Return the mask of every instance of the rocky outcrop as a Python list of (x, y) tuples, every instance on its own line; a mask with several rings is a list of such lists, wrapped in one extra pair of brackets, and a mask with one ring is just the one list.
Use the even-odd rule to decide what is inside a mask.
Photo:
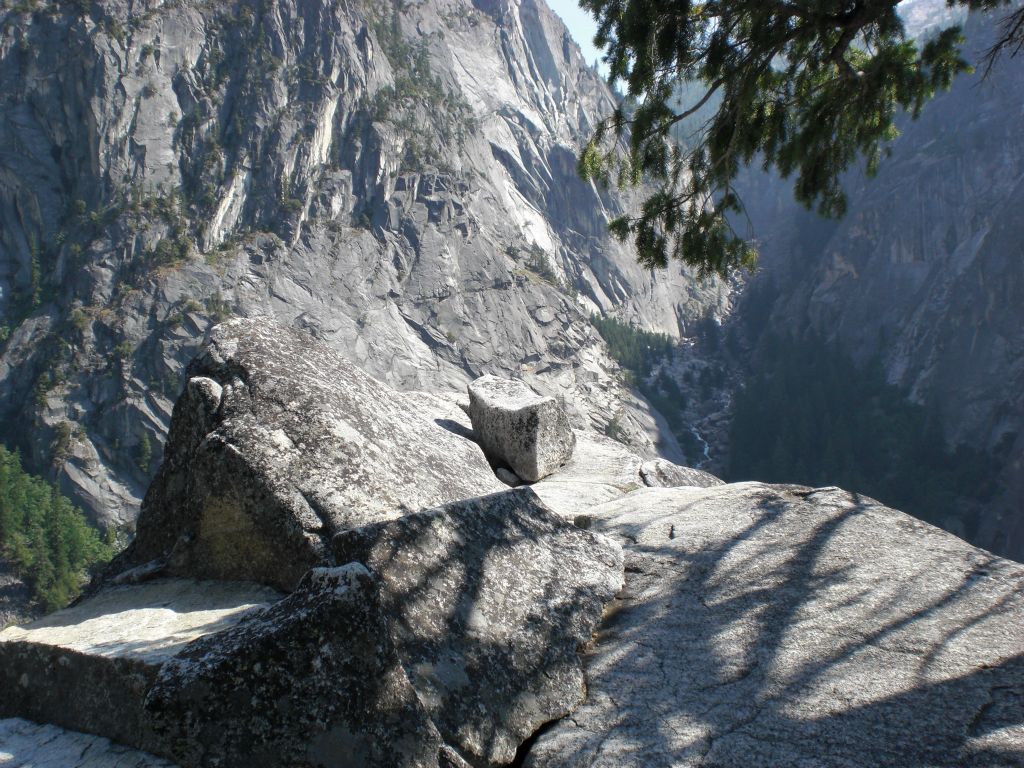
[[(318, 555), (326, 564), (307, 573), (289, 597), (253, 584), (158, 578), (162, 566), (148, 562), (122, 573), (94, 596), (33, 626), (0, 632), (0, 716), (25, 716), (103, 735), (191, 766), (238, 768), (285, 763), (303, 768), (341, 763), (449, 768), (732, 765), (915, 766), (1024, 765), (1024, 569), (864, 497), (839, 490), (749, 484), (645, 488), (642, 459), (611, 439), (578, 431), (576, 452), (563, 469), (533, 485), (337, 530)], [(308, 366), (338, 377), (314, 344), (304, 362), (253, 353), (293, 345), (284, 331), (270, 339), (237, 321), (213, 332), (198, 397), (222, 390), (215, 418), (254, 418), (251, 411), (226, 409), (223, 391), (234, 385), (279, 393), (264, 419), (278, 418), (309, 393)], [(347, 417), (382, 434), (410, 416), (368, 397)], [(249, 510), (283, 529), (292, 509), (270, 501)], [(437, 396), (422, 401), (457, 410), (456, 399)], [(455, 418), (449, 429), (466, 434), (465, 422)], [(267, 370), (245, 368), (246, 360), (261, 360)], [(225, 535), (245, 537), (250, 529), (240, 526)], [(265, 464), (253, 477), (278, 471)]]
[(606, 223), (625, 209), (626, 199), (578, 180), (574, 155), (597, 121), (615, 107), (612, 96), (543, 0), (336, 3), (331, 0), (273, 0), (269, 3), (133, 0), (60, 3), (42, 0), (0, 8), (0, 324), (8, 327), (0, 346), (0, 415), (33, 472), (47, 472), (100, 522), (131, 526), (155, 469), (187, 364), (209, 326), (230, 315), (271, 315), (284, 325), (309, 330), (370, 374), (397, 389), (458, 390), (485, 372), (523, 378), (539, 391), (565, 399), (575, 428), (602, 427), (620, 412), (619, 426), (641, 452), (653, 453), (655, 422), (621, 384), (588, 315), (606, 311), (674, 335), (709, 311), (720, 316), (729, 306), (729, 286), (696, 281), (679, 267), (655, 277), (635, 263), (634, 252), (608, 235)]
[(392, 618), (391, 633), (415, 690), (444, 738), (477, 766), (511, 764), (521, 743), (544, 724), (568, 714), (585, 698), (586, 684), (577, 650), (588, 643), (601, 618), (603, 608), (622, 586), (622, 556), (619, 547), (603, 537), (576, 528), (548, 510), (528, 487), (492, 496), (450, 504), (436, 510), (337, 535), (332, 546), (338, 562), (356, 561), (367, 564), (383, 581), (383, 604)]
[(592, 509), (592, 527), (620, 540), (626, 552), (626, 585), (587, 658), (588, 699), (581, 707), (538, 737), (524, 764), (533, 768), (716, 766), (987, 766), (1024, 766), (1024, 566), (997, 557), (872, 500), (834, 488), (815, 489), (750, 483), (709, 488), (646, 489)]
[(659, 487), (666, 488), (691, 486), (696, 487), (712, 487), (725, 484), (722, 480), (707, 472), (697, 469), (678, 465), (663, 459), (658, 459), (645, 462), (640, 466), (640, 474), (643, 481), (648, 487)]
[(0, 717), (21, 717), (103, 736), (138, 748), (159, 751), (148, 720), (143, 715), (143, 702), (162, 665), (196, 638), (229, 628), (252, 611), (281, 599), (274, 590), (247, 584), (163, 580), (142, 585), (109, 589), (89, 600), (23, 627), (12, 627), (0, 633)]
[[(586, 685), (579, 655), (622, 583), (622, 553), (617, 544), (555, 515), (527, 488), (478, 497), (475, 491), (503, 488), (473, 440), (457, 398), (398, 393), (372, 380), (320, 342), (267, 321), (234, 320), (213, 328), (177, 406), (165, 460), (145, 501), (136, 541), (95, 584), (91, 596), (41, 622), (0, 632), (0, 716), (25, 717), (95, 734), (174, 760), (184, 768), (352, 765), (460, 768), (507, 765), (539, 727), (572, 711), (585, 698)], [(218, 581), (167, 578), (202, 574)], [(292, 591), (288, 597), (253, 580)]]
[(0, 717), (22, 717), (99, 735), (173, 760), (185, 768), (216, 764), (231, 768), (258, 765), (318, 766), (345, 763), (453, 768), (506, 765), (539, 727), (572, 711), (584, 699), (586, 688), (579, 652), (590, 640), (608, 603), (623, 584), (621, 548), (601, 535), (579, 529), (546, 509), (528, 488), (470, 500), (335, 535), (333, 555), (348, 566), (311, 569), (289, 597), (250, 583), (157, 578), (129, 586), (109, 586), (79, 604), (32, 625), (0, 632)]
[(290, 590), (310, 567), (329, 561), (329, 538), (341, 531), (396, 517), (447, 502), (502, 490), (478, 446), (461, 435), (454, 406), (437, 398), (399, 393), (374, 380), (308, 333), (278, 326), (268, 319), (230, 321), (214, 328), (200, 356), (190, 365), (188, 385), (176, 406), (164, 461), (143, 503), (136, 539), (111, 571), (115, 572), (160, 559), (170, 575), (255, 581)]
[(487, 375), (469, 384), (469, 413), (476, 437), (488, 458), (495, 464), (509, 468), (522, 480), (534, 482), (551, 474), (571, 458), (575, 444), (575, 438), (564, 410), (554, 398), (539, 395), (523, 382)]
[(403, 768), (437, 767), (441, 739), (406, 676), (394, 647), (389, 641), (387, 617), (379, 599), (376, 581), (361, 564), (310, 571), (292, 595), (229, 630), (197, 640), (163, 666), (146, 699), (146, 714), (157, 734), (161, 753), (172, 755), (185, 768), (207, 766), (322, 766), (343, 764)]

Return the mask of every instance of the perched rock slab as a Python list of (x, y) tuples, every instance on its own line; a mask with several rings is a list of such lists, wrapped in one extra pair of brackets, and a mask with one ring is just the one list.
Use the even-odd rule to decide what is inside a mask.
[(102, 737), (70, 731), (51, 725), (44, 725), (16, 718), (0, 720), (0, 768), (177, 768), (174, 764), (158, 757), (114, 743)]
[(143, 716), (143, 700), (161, 665), (195, 639), (233, 626), (250, 613), (281, 598), (273, 589), (250, 584), (202, 582), (171, 578), (137, 586), (110, 588), (75, 606), (65, 609), (24, 627), (12, 627), (0, 633), (0, 717), (20, 717), (105, 736), (130, 745), (152, 749), (150, 729)]
[(587, 662), (589, 698), (574, 714), (540, 736), (524, 764), (533, 768), (724, 766), (847, 768), (854, 766), (1024, 766), (1024, 566), (997, 557), (868, 498), (842, 491), (749, 483), (706, 489), (648, 489), (599, 507), (593, 513), (593, 527), (620, 539), (626, 547), (627, 586)]
[(571, 520), (580, 515), (587, 515), (595, 505), (618, 499), (644, 486), (640, 476), (641, 459), (626, 446), (610, 438), (591, 431), (575, 431), (576, 447), (571, 460), (556, 473), (533, 485), (533, 489), (545, 504), (560, 515)]
[(578, 650), (591, 639), (605, 605), (623, 584), (621, 548), (607, 538), (576, 528), (546, 509), (528, 487), (482, 498), (450, 504), (435, 510), (337, 535), (332, 543), (338, 560), (358, 560), (380, 575), (384, 605), (391, 617), (395, 643), (414, 687), (446, 741), (459, 749), (473, 765), (510, 763), (521, 743), (540, 726), (571, 711), (585, 696), (585, 683)]
[(165, 664), (146, 700), (146, 709), (165, 747), (186, 768), (204, 766), (345, 766), (423, 768), (438, 766), (441, 739), (411, 687), (390, 639), (378, 596), (378, 583), (362, 565), (352, 564), (342, 568), (312, 570), (289, 597), (227, 631), (199, 640)]
[(657, 459), (643, 463), (640, 468), (640, 476), (648, 487), (664, 488), (687, 487), (713, 487), (725, 484), (723, 480), (703, 470), (682, 466), (663, 459)]
[(161, 559), (171, 575), (255, 581), (290, 590), (309, 567), (324, 563), (330, 536), (340, 531), (503, 488), (475, 442), (446, 427), (452, 405), (437, 398), (401, 394), (370, 378), (329, 348), (303, 332), (278, 326), (265, 318), (224, 322), (213, 330), (201, 354), (191, 363), (186, 391), (176, 404), (164, 461), (144, 500), (134, 542), (111, 572)]
[(477, 379), (469, 385), (470, 406), (469, 412), (476, 438), (486, 454), (493, 462), (506, 465), (520, 478), (529, 482), (540, 480), (556, 470), (571, 458), (575, 444), (575, 438), (565, 412), (554, 398), (539, 395), (523, 382), (487, 375)]

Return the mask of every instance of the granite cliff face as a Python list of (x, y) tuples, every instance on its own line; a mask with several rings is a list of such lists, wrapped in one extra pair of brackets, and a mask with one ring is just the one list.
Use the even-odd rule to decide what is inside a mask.
[(219, 3), (106, 0), (91, 3), (5, 3), (0, 11), (0, 306), (8, 336), (0, 353), (0, 407), (9, 439), (16, 439), (36, 471), (46, 470), (102, 523), (130, 524), (161, 452), (173, 401), (181, 389), (183, 368), (210, 323), (228, 316), (265, 314), (314, 332), (374, 376), (401, 389), (455, 389), (482, 373), (513, 373), (566, 401), (575, 426), (601, 427), (614, 417), (637, 449), (650, 453), (656, 419), (624, 390), (587, 317), (593, 311), (611, 311), (672, 334), (708, 312), (723, 314), (729, 293), (721, 284), (699, 284), (679, 270), (654, 279), (635, 264), (631, 251), (608, 237), (605, 224), (625, 202), (583, 183), (575, 174), (575, 150), (612, 105), (608, 91), (542, 0), (435, 0), (419, 4), (285, 0)]
[[(824, 222), (793, 204), (788, 186), (760, 176), (747, 196), (762, 245), (762, 269), (752, 288), (766, 287), (773, 298), (770, 326), (797, 334), (809, 329), (842, 346), (861, 362), (880, 356), (889, 380), (908, 389), (915, 400), (937, 409), (950, 444), (963, 443), (994, 452), (1006, 461), (1002, 479), (1004, 494), (985, 515), (975, 543), (1015, 558), (1024, 557), (1024, 361), (1024, 140), (1020, 127), (1024, 111), (1024, 69), (1019, 60), (1003, 59), (986, 80), (979, 75), (961, 77), (949, 93), (939, 95), (916, 122), (908, 121), (876, 179), (849, 178), (850, 208), (841, 222)], [(992, 21), (973, 16), (966, 24), (972, 60), (991, 37)], [(917, 21), (922, 24), (936, 19), (924, 14)]]

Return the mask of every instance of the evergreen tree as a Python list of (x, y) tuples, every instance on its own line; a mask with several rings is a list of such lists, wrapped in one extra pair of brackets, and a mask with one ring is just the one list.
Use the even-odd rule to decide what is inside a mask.
[[(842, 215), (846, 204), (839, 177), (860, 155), (866, 157), (868, 173), (875, 172), (887, 143), (898, 135), (893, 121), (901, 109), (916, 117), (927, 100), (970, 66), (960, 55), (962, 36), (957, 26), (943, 31), (919, 47), (907, 37), (893, 0), (580, 0), (599, 22), (595, 45), (606, 48), (612, 86), (624, 82), (628, 98), (599, 127), (579, 158), (581, 175), (600, 182), (636, 185), (646, 176), (658, 190), (643, 202), (639, 214), (615, 219), (610, 228), (619, 238), (634, 238), (643, 265), (664, 268), (670, 255), (696, 267), (701, 273), (726, 275), (733, 267), (753, 265), (756, 253), (729, 224), (728, 213), (743, 210), (732, 183), (743, 166), (755, 160), (795, 180), (796, 199), (826, 215)], [(990, 63), (1004, 51), (1016, 54), (1024, 44), (1023, 7), (1005, 18), (1002, 37), (989, 54)], [(1012, 0), (948, 0), (949, 4), (985, 11), (1005, 7)], [(711, 116), (678, 142), (669, 140), (675, 129), (711, 109)]]
[(48, 483), (23, 471), (18, 454), (0, 446), (0, 551), (31, 588), (34, 599), (50, 611), (63, 607), (77, 595), (89, 569), (96, 564), (110, 559), (112, 551), (69, 500)]

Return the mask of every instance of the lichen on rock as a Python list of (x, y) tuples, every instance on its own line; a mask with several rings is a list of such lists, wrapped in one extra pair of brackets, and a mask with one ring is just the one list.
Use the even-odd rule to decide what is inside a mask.
[(198, 640), (163, 666), (146, 699), (145, 710), (164, 748), (185, 768), (214, 765), (259, 767), (355, 765), (385, 768), (436, 768), (442, 741), (407, 678), (388, 633), (386, 616), (379, 601), (377, 580), (361, 565), (354, 564), (334, 569), (314, 569), (307, 574), (291, 596), (227, 631)]

